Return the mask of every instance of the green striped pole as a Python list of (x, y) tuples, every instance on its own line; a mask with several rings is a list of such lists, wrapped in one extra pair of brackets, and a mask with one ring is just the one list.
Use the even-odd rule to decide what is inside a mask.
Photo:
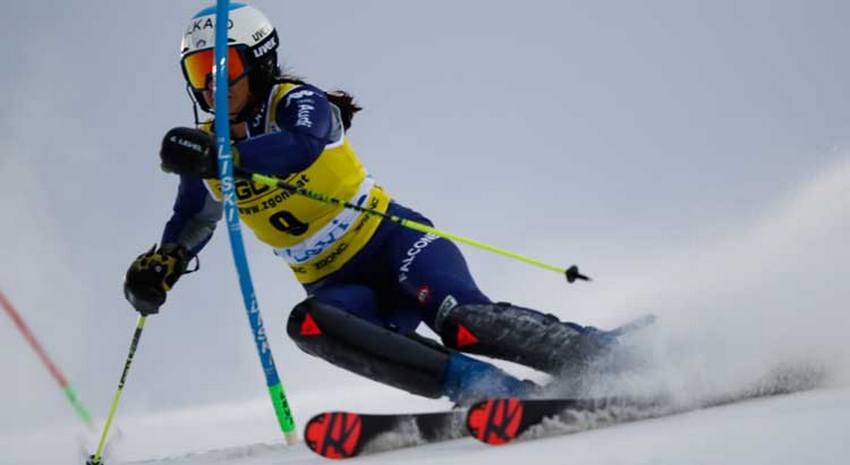
[(0, 304), (32, 348), (63, 391), (65, 396), (78, 416), (87, 426), (90, 430), (94, 431), (95, 429), (92, 419), (87, 409), (79, 398), (75, 390), (63, 374), (52, 361), (43, 347), (38, 341), (31, 330), (9, 300), (1, 290), (0, 293)]
[(369, 208), (360, 206), (328, 195), (312, 191), (303, 187), (290, 184), (275, 178), (258, 174), (251, 174), (251, 180), (258, 183), (280, 188), (312, 199), (321, 202), (340, 206), (391, 221), (407, 228), (430, 234), (465, 244), (517, 260), (551, 271), (565, 275), (568, 282), (572, 283), (578, 280), (590, 281), (590, 278), (580, 273), (576, 264), (567, 268), (554, 265), (507, 250), (495, 247), (476, 240), (437, 229), (427, 225), (393, 215), (385, 214)]

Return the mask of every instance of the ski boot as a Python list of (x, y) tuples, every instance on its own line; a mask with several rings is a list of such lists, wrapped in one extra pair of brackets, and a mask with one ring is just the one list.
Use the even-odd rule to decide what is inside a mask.
[(457, 352), (451, 352), (443, 379), (443, 389), (446, 396), (455, 403), (455, 407), (468, 407), (478, 401), (490, 398), (504, 398), (508, 397), (529, 398), (537, 397), (543, 395), (543, 388), (530, 380), (521, 380), (509, 375), (500, 369), (488, 363), (467, 356)]

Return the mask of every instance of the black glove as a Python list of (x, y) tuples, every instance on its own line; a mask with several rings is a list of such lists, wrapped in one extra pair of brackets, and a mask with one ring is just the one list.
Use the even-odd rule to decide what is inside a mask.
[(180, 174), (186, 174), (198, 176), (205, 179), (218, 177), (217, 155), (215, 142), (213, 136), (203, 131), (191, 128), (177, 127), (168, 131), (163, 139), (160, 154), (162, 171)]
[(155, 244), (150, 250), (136, 258), (127, 271), (124, 286), (125, 297), (138, 312), (145, 316), (158, 313), (159, 307), (166, 301), (166, 294), (185, 271), (189, 261), (188, 252), (184, 247), (176, 244), (164, 244), (157, 251)]

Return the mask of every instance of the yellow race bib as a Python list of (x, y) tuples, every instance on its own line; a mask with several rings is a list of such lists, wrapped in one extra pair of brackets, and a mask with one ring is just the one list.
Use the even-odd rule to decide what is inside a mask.
[[(236, 182), (235, 187), (240, 217), (259, 239), (275, 249), (275, 253), (287, 261), (301, 283), (314, 282), (339, 269), (368, 243), (380, 223), (380, 219), (342, 207), (317, 201), (282, 189), (241, 179)], [(287, 183), (331, 196), (385, 213), (391, 199), (369, 176), (343, 132), (339, 141), (329, 144), (309, 168), (281, 180)], [(299, 85), (294, 84), (280, 84), (274, 89), (266, 119), (266, 126), (270, 131), (281, 130), (274, 124), (276, 104)], [(217, 200), (221, 200), (220, 180), (205, 180), (209, 190)]]

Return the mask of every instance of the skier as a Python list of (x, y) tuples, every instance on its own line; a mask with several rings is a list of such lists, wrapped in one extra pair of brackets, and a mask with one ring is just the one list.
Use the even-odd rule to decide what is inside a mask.
[[(478, 289), (458, 248), (449, 240), (421, 233), (369, 215), (302, 197), (292, 192), (240, 179), (236, 184), (239, 211), (243, 222), (290, 267), (309, 296), (293, 308), (288, 320), (287, 333), (302, 350), (342, 368), (421, 396), (444, 397), (461, 404), (488, 396), (532, 396), (540, 387), (460, 352), (484, 355), (518, 363), (558, 376), (566, 370), (585, 365), (607, 350), (613, 337), (606, 332), (561, 321), (551, 315), (505, 303), (494, 303)], [(278, 34), (268, 19), (258, 9), (239, 3), (231, 4), (228, 37), (229, 116), (215, 114), (212, 81), (215, 8), (204, 9), (192, 18), (181, 43), (181, 66), (195, 108), (197, 128), (175, 128), (167, 132), (160, 151), (162, 170), (180, 175), (173, 215), (165, 226), (160, 245), (135, 258), (125, 275), (124, 296), (143, 316), (157, 313), (167, 294), (209, 240), (223, 211), (211, 121), (198, 124), (197, 107), (217, 117), (229, 117), (235, 166), (244, 172), (268, 175), (372, 209), (430, 225), (427, 217), (398, 203), (370, 177), (354, 151), (346, 133), (358, 108), (349, 93), (325, 91), (281, 72), (277, 62)], [(414, 333), (422, 321), (441, 337), (442, 344)]]

